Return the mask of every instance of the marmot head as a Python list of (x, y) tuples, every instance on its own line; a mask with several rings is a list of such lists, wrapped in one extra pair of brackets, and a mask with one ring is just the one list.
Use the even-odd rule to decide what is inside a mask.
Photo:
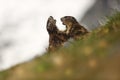
[(56, 25), (56, 21), (51, 15), (48, 19), (47, 24), (47, 30), (50, 32), (56, 31), (57, 29)]
[(56, 25), (56, 21), (51, 15), (48, 19), (47, 24), (47, 26)]
[(65, 25), (74, 24), (78, 23), (76, 19), (74, 17), (70, 16), (64, 16), (66, 17), (62, 17), (61, 20), (64, 26)]

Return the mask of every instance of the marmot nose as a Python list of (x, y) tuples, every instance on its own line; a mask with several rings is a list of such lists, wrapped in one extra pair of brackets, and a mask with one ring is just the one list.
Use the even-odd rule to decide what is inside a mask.
[(53, 19), (53, 17), (51, 16), (47, 19)]

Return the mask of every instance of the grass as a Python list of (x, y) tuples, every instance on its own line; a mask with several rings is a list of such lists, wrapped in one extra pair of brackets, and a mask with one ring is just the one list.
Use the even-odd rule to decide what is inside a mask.
[(11, 69), (6, 71), (0, 72), (0, 80), (120, 80), (120, 36), (120, 12), (117, 12), (117, 13), (110, 17), (108, 17), (108, 22), (103, 26), (102, 26), (88, 34), (89, 35), (84, 36), (84, 39), (80, 39), (80, 40), (73, 42), (68, 46), (70, 47), (65, 47), (51, 53), (46, 53), (46, 54), (31, 61), (14, 67)]

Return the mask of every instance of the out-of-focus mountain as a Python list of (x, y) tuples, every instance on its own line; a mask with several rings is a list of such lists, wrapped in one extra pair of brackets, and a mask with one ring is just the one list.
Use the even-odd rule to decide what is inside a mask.
[(80, 22), (88, 28), (89, 30), (94, 29), (98, 26), (105, 23), (106, 19), (106, 17), (112, 15), (114, 12), (119, 11), (120, 11), (120, 0), (96, 0), (96, 3), (89, 9), (81, 20)]

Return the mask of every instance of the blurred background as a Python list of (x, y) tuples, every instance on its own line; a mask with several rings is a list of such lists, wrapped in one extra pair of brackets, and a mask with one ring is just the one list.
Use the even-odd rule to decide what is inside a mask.
[[(120, 32), (120, 0), (33, 0), (0, 0), (0, 71), (0, 80), (120, 80), (120, 62), (119, 64), (120, 56), (120, 36), (119, 38)], [(62, 25), (59, 18), (67, 15), (74, 16), (80, 23), (82, 25), (90, 31), (90, 34), (83, 36), (83, 39), (74, 42), (70, 42), (71, 44), (67, 47), (60, 48), (60, 49), (51, 53), (46, 53), (46, 49), (48, 46), (48, 42), (49, 38), (48, 34), (46, 30), (46, 23), (49, 16), (53, 16), (57, 20), (57, 24), (60, 30), (64, 30), (65, 26)]]
[(48, 47), (48, 43), (49, 37), (46, 28), (46, 23), (49, 16), (53, 16), (57, 21), (57, 25), (59, 25), (60, 30), (65, 28), (60, 21), (60, 18), (64, 16), (69, 15), (77, 17), (79, 20), (88, 9), (90, 7), (94, 4), (94, 0), (80, 0), (82, 1), (76, 0), (34, 0), (0, 0), (0, 70), (9, 68), (10, 67), (19, 63), (21, 63), (30, 60), (36, 56), (41, 55), (45, 52), (47, 47)]
[(86, 26), (87, 26), (89, 30), (94, 29), (100, 25), (104, 25), (106, 20), (107, 20), (106, 17), (109, 16), (110, 16), (118, 11), (120, 11), (120, 0), (96, 0), (95, 4), (85, 13), (84, 17), (82, 17), (82, 20), (80, 22), (84, 24)]

